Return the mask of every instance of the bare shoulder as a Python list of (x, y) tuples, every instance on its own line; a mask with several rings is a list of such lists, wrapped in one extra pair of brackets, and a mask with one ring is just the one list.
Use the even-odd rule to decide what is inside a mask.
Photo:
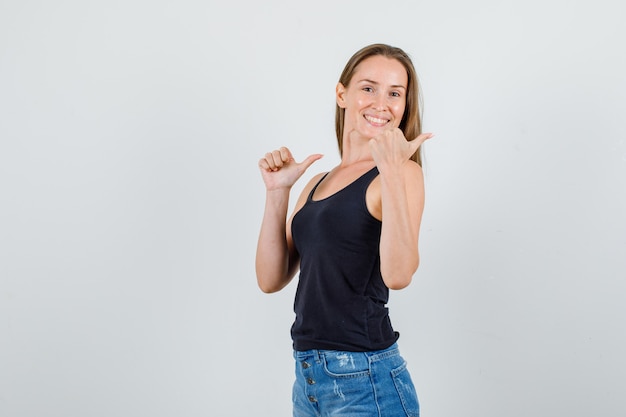
[(320, 172), (312, 177), (305, 186), (300, 196), (304, 195), (308, 195), (315, 185), (321, 180), (323, 176), (327, 174), (327, 172)]
[(406, 164), (405, 165), (405, 175), (415, 176), (422, 177), (423, 175), (423, 170), (421, 166), (416, 162), (412, 160), (408, 160)]
[(411, 160), (410, 160), (405, 164), (404, 173), (405, 180), (410, 188), (419, 187), (417, 188), (422, 188), (424, 184), (424, 180), (423, 171), (422, 167), (417, 163)]

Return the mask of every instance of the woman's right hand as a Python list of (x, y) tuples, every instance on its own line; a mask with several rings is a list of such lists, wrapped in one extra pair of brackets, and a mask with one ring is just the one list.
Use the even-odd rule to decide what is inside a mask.
[(284, 188), (290, 189), (308, 168), (314, 162), (321, 158), (323, 154), (312, 154), (300, 163), (296, 162), (288, 148), (282, 147), (279, 149), (266, 153), (264, 157), (260, 159), (258, 165), (260, 169), (263, 180), (268, 191)]

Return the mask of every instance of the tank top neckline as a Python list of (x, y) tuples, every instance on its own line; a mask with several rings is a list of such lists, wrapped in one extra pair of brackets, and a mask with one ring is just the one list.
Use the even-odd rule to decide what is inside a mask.
[(318, 203), (326, 201), (339, 194), (361, 180), (364, 177), (371, 173), (372, 171), (377, 170), (377, 166), (375, 166), (370, 169), (342, 188), (324, 198), (316, 200), (317, 199), (313, 199), (314, 194), (318, 187), (330, 172), (330, 171), (326, 172), (315, 185), (309, 194), (308, 199), (307, 197), (307, 202), (314, 203)]

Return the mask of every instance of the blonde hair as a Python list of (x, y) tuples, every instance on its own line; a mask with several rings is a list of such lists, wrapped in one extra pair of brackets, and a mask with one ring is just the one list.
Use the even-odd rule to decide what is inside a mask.
[[(412, 140), (421, 134), (421, 99), (418, 78), (413, 64), (409, 56), (402, 49), (384, 44), (373, 44), (363, 48), (355, 53), (348, 61), (338, 81), (347, 88), (349, 85), (358, 65), (364, 60), (373, 56), (382, 56), (396, 60), (402, 64), (406, 70), (408, 79), (405, 110), (399, 128), (403, 131), (404, 135), (408, 140)], [(345, 110), (336, 104), (335, 123), (335, 127), (340, 155), (343, 151), (343, 135), (345, 115)], [(411, 159), (421, 165), (422, 164), (421, 147), (411, 157)]]

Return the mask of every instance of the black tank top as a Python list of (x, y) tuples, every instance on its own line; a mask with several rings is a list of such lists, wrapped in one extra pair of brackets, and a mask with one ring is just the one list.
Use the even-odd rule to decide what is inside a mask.
[(294, 306), (296, 317), (291, 330), (294, 349), (300, 351), (314, 349), (357, 351), (369, 351), (385, 349), (393, 344), (399, 336), (392, 328), (386, 306), (390, 292), (381, 278), (379, 249), (381, 222), (373, 217), (367, 209), (365, 196), (368, 186), (379, 173), (375, 167), (344, 188), (323, 200), (316, 201), (311, 198), (322, 179), (315, 185), (303, 207), (297, 212), (292, 221), (292, 234), (295, 247), (300, 256), (300, 271)]

